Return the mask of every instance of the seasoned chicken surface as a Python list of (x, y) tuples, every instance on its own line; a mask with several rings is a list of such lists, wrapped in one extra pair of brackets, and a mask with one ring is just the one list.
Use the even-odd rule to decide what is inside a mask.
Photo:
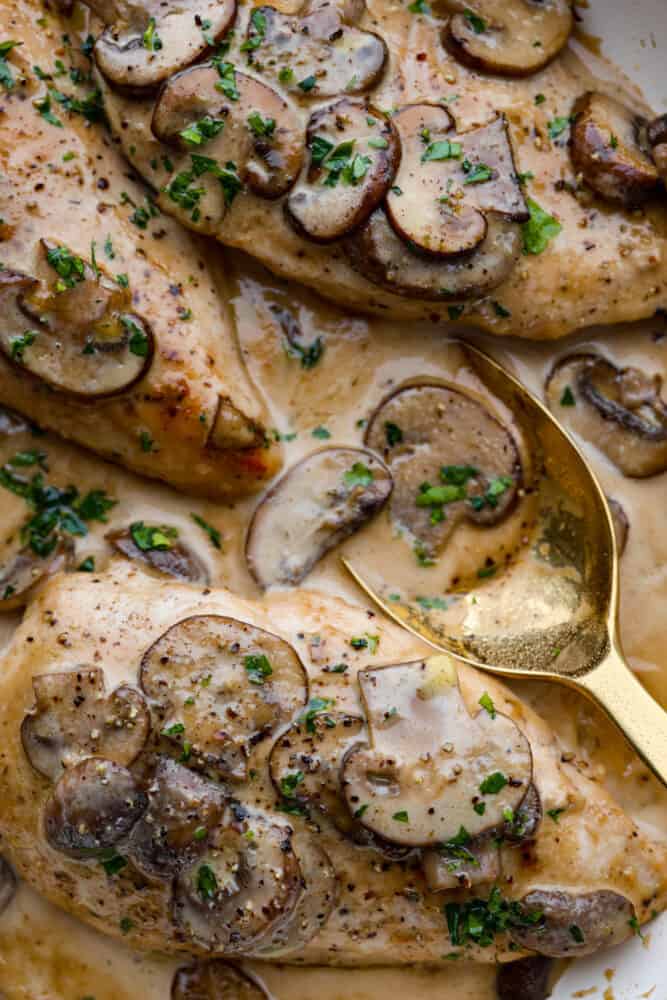
[[(666, 902), (666, 848), (652, 844), (601, 787), (562, 758), (551, 729), (501, 683), (429, 652), (410, 636), (361, 608), (311, 591), (275, 595), (255, 604), (230, 594), (157, 580), (124, 562), (103, 576), (75, 575), (54, 579), (33, 602), (3, 661), (0, 727), (3, 849), (22, 877), (48, 899), (101, 931), (140, 949), (335, 965), (438, 962), (456, 953), (480, 961), (507, 960), (532, 951), (549, 955), (585, 954), (627, 937)], [(395, 749), (364, 771), (354, 757), (389, 744)], [(400, 741), (405, 725), (422, 742), (418, 762)], [(371, 781), (370, 799), (360, 802), (351, 791), (356, 780)], [(445, 785), (436, 783), (452, 762)]]
[(0, 295), (4, 320), (0, 343), (0, 401), (29, 415), (35, 422), (134, 470), (196, 494), (218, 498), (255, 492), (278, 469), (279, 452), (264, 441), (264, 407), (245, 372), (224, 298), (225, 268), (213, 247), (207, 248), (163, 215), (123, 161), (102, 125), (99, 95), (90, 79), (90, 62), (81, 52), (77, 34), (66, 35), (56, 16), (33, 3), (4, 3), (0, 9), (1, 37), (16, 44), (4, 56), (0, 190)]
[(240, 8), (223, 42), (216, 38), (198, 61), (172, 49), (172, 73), (160, 86), (127, 87), (135, 68), (131, 51), (119, 56), (112, 73), (107, 65), (108, 27), (94, 50), (110, 126), (131, 163), (153, 188), (160, 208), (191, 228), (254, 255), (281, 277), (299, 280), (347, 308), (397, 318), (455, 320), (499, 333), (538, 339), (557, 338), (581, 327), (646, 318), (667, 305), (666, 204), (660, 157), (661, 118), (647, 127), (651, 114), (634, 93), (590, 94), (601, 86), (565, 44), (573, 22), (568, 2), (478, 4), (473, 11), (454, 0), (432, 5), (398, 5), (372, 0), (366, 5), (319, 1), (289, 16), (268, 5)]

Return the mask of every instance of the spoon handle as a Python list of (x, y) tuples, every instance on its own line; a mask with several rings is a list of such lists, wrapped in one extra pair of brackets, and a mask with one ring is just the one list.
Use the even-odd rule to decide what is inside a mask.
[(632, 672), (619, 649), (612, 649), (606, 658), (591, 672), (578, 680), (578, 684), (599, 705), (622, 732), (639, 755), (655, 775), (667, 786), (667, 713), (645, 689)]

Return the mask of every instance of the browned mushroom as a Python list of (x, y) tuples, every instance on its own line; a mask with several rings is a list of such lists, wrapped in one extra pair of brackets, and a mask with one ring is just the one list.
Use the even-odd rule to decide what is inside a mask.
[(645, 478), (667, 470), (667, 406), (662, 397), (662, 379), (660, 375), (648, 376), (635, 367), (619, 368), (609, 361), (596, 354), (574, 354), (563, 357), (553, 368), (547, 380), (546, 395), (549, 406), (566, 425), (598, 448), (629, 477)]
[(229, 398), (220, 396), (218, 401), (218, 405), (206, 443), (209, 448), (229, 449), (248, 448), (258, 447), (265, 442), (265, 433), (260, 424), (241, 412), (232, 402)]
[(69, 769), (86, 757), (99, 756), (120, 765), (128, 766), (134, 762), (144, 748), (150, 732), (150, 717), (143, 695), (134, 687), (120, 686), (107, 696), (103, 670), (90, 667), (82, 667), (76, 670), (39, 675), (32, 678), (36, 705), (24, 718), (21, 728), (23, 749), (34, 769), (54, 782), (64, 769)]
[(623, 555), (626, 547), (630, 528), (629, 520), (625, 511), (620, 502), (607, 496), (607, 502), (611, 511), (617, 549), (619, 557)]
[(365, 93), (380, 79), (387, 56), (386, 44), (378, 35), (355, 27), (365, 8), (363, 1), (346, 2), (342, 0), (309, 0), (297, 15), (285, 14), (270, 6), (256, 7), (250, 18), (245, 46), (249, 63), (264, 75), (270, 77), (295, 96), (318, 99), (335, 97), (342, 93), (353, 94)]
[(89, 757), (64, 772), (58, 781), (44, 807), (44, 828), (47, 841), (55, 850), (74, 858), (102, 857), (127, 836), (146, 808), (147, 800), (130, 771), (110, 761), (97, 757)]
[(206, 584), (210, 582), (208, 571), (201, 561), (188, 546), (179, 540), (177, 528), (163, 525), (147, 525), (141, 521), (133, 522), (130, 526), (107, 533), (105, 537), (114, 548), (129, 559), (147, 566), (160, 573), (184, 581), (200, 584)]
[(573, 111), (574, 119), (571, 134), (571, 154), (574, 167), (583, 177), (587, 184), (603, 198), (629, 206), (637, 205), (658, 192), (660, 181), (659, 174), (650, 155), (650, 147), (642, 141), (646, 128), (646, 120), (616, 99), (597, 92), (587, 92), (576, 101)]
[(454, 12), (445, 29), (443, 39), (446, 46), (460, 61), (471, 67), (508, 76), (525, 76), (537, 72), (557, 55), (568, 41), (574, 22), (571, 0), (470, 0), (444, 0), (444, 6)]
[[(481, 526), (496, 524), (513, 509), (521, 479), (520, 459), (513, 437), (477, 399), (456, 387), (444, 384), (419, 383), (400, 388), (382, 401), (370, 420), (366, 432), (366, 444), (384, 456), (394, 478), (394, 489), (390, 503), (391, 516), (402, 530), (409, 532), (430, 558), (438, 556), (459, 522), (466, 520)], [(387, 425), (398, 429), (392, 437), (387, 434)]]
[(436, 257), (455, 257), (470, 253), (482, 244), (487, 234), (487, 213), (494, 213), (511, 221), (525, 222), (529, 215), (516, 173), (506, 120), (502, 115), (488, 124), (464, 133), (456, 133), (452, 115), (441, 105), (418, 104), (403, 108), (393, 119), (401, 139), (402, 159), (395, 181), (386, 197), (386, 210), (389, 221), (400, 237), (423, 252)]
[(431, 846), (455, 842), (463, 830), (471, 839), (502, 824), (509, 810), (517, 811), (532, 780), (532, 753), (526, 738), (513, 721), (497, 712), (492, 716), (483, 710), (471, 717), (460, 692), (455, 662), (449, 657), (440, 655), (427, 660), (361, 671), (359, 679), (371, 743), (358, 745), (347, 752), (342, 768), (342, 784), (349, 809), (358, 816), (362, 824), (385, 839), (402, 845)]
[(448, 261), (419, 254), (397, 235), (389, 223), (384, 209), (378, 208), (363, 227), (346, 239), (344, 249), (352, 267), (371, 282), (397, 295), (435, 301), (462, 301), (483, 295), (502, 283), (510, 274), (519, 258), (521, 250), (521, 232), (519, 226), (490, 214), (487, 220), (487, 235), (476, 251), (468, 257)]
[(335, 240), (357, 228), (378, 205), (392, 184), (401, 156), (400, 142), (392, 121), (384, 114), (362, 101), (345, 98), (314, 112), (308, 124), (307, 139), (310, 161), (307, 172), (291, 193), (286, 204), (287, 217), (299, 233), (317, 242), (325, 243)]
[(166, 749), (179, 755), (179, 760), (189, 766), (211, 769), (228, 779), (241, 782), (247, 780), (249, 760), (254, 748), (294, 715), (307, 702), (308, 682), (304, 667), (293, 648), (283, 639), (239, 620), (213, 615), (189, 617), (169, 628), (144, 655), (141, 666), (141, 687), (155, 701), (162, 725), (161, 733)]
[(667, 114), (663, 114), (649, 123), (647, 127), (647, 137), (654, 163), (663, 181), (667, 184)]
[(217, 61), (193, 67), (171, 78), (162, 89), (153, 113), (152, 130), (161, 141), (178, 147), (186, 154), (176, 163), (174, 177), (161, 196), (169, 205), (169, 210), (206, 232), (214, 233), (239, 192), (246, 186), (254, 193), (265, 198), (277, 198), (288, 191), (299, 173), (303, 157), (303, 129), (294, 108), (270, 86), (239, 71), (230, 63)]
[(552, 963), (549, 959), (543, 956), (534, 956), (498, 966), (497, 983), (496, 987), (499, 1000), (546, 1000), (549, 995), (549, 980)]
[(260, 985), (233, 966), (219, 959), (197, 961), (191, 965), (179, 968), (174, 976), (171, 991), (171, 1000), (268, 1000), (268, 995)]
[(531, 784), (528, 788), (525, 795), (517, 809), (507, 816), (500, 832), (503, 843), (513, 846), (520, 846), (533, 839), (542, 820), (543, 813), (540, 795), (535, 784)]
[(130, 312), (131, 296), (129, 290), (120, 286), (63, 245), (42, 239), (42, 280), (6, 269), (0, 272), (0, 301), (3, 306), (5, 321), (0, 332), (0, 349), (9, 361), (55, 388), (73, 395), (95, 398), (113, 395), (127, 390), (143, 376), (151, 362), (153, 351), (153, 336), (148, 326), (136, 315)]
[(292, 915), (303, 889), (300, 867), (292, 846), (290, 827), (271, 821), (259, 813), (250, 812), (240, 806), (231, 806), (223, 825), (213, 831), (207, 851), (188, 869), (179, 875), (174, 886), (173, 915), (176, 924), (196, 944), (226, 955), (247, 954), (267, 940), (268, 936)]
[(10, 611), (25, 605), (35, 587), (47, 578), (65, 568), (70, 562), (73, 550), (72, 541), (61, 538), (51, 553), (45, 557), (39, 556), (28, 546), (21, 547), (5, 564), (0, 570), (0, 611)]
[(500, 854), (498, 845), (493, 834), (472, 839), (464, 828), (453, 840), (437, 848), (424, 851), (422, 864), (427, 884), (432, 891), (448, 891), (462, 888), (469, 889), (475, 886), (493, 883), (500, 877)]
[(109, 26), (95, 43), (94, 54), (100, 71), (112, 85), (130, 92), (152, 90), (173, 74), (191, 64), (221, 39), (234, 20), (236, 12), (236, 0), (153, 0), (86, 0), (87, 5)]
[(0, 916), (11, 902), (15, 894), (17, 885), (15, 876), (9, 864), (0, 855)]
[(385, 465), (369, 451), (352, 448), (328, 448), (314, 453), (295, 465), (264, 498), (257, 508), (249, 527), (246, 545), (246, 559), (251, 573), (262, 587), (278, 584), (298, 584), (325, 554), (362, 526), (383, 506), (392, 491), (392, 478)]
[(631, 920), (636, 919), (634, 908), (630, 900), (615, 892), (606, 890), (577, 894), (556, 890), (533, 890), (522, 899), (521, 904), (526, 912), (540, 915), (540, 919), (510, 929), (511, 938), (520, 946), (549, 957), (576, 957), (591, 954), (602, 948), (610, 947), (626, 939), (631, 932)]
[(218, 825), (223, 813), (225, 794), (221, 787), (205, 779), (168, 757), (160, 757), (154, 774), (147, 788), (148, 799), (146, 811), (132, 831), (127, 850), (139, 869), (151, 876), (170, 878), (183, 868), (192, 864), (197, 856), (205, 852), (211, 831)]

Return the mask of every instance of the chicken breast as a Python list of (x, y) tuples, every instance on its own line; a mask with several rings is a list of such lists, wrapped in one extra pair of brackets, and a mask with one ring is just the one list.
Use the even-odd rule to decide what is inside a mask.
[[(140, 949), (345, 966), (439, 962), (456, 953), (481, 962), (506, 961), (532, 951), (550, 955), (585, 954), (621, 940), (666, 904), (666, 847), (652, 844), (599, 785), (562, 760), (557, 740), (546, 724), (501, 683), (429, 652), (409, 634), (341, 600), (306, 591), (275, 595), (256, 603), (218, 592), (153, 579), (123, 561), (106, 575), (55, 577), (32, 604), (3, 661), (0, 724), (3, 851), (21, 876), (51, 901), (99, 930)], [(394, 739), (393, 780), (373, 776), (390, 758), (365, 773), (375, 787), (369, 802), (352, 802), (350, 764), (369, 742), (377, 749)], [(400, 745), (402, 726), (425, 734), (432, 713), (453, 699), (457, 707), (433, 748), (411, 764)], [(430, 788), (435, 758), (457, 762), (419, 829), (420, 781)], [(471, 764), (490, 771), (468, 805), (461, 796)], [(484, 745), (471, 762), (462, 745), (482, 733)], [(455, 820), (458, 829), (445, 843), (433, 838), (431, 823), (441, 832)], [(505, 794), (520, 804), (494, 815)], [(383, 820), (393, 819), (395, 831), (372, 831)], [(377, 706), (385, 696), (395, 703), (383, 713)]]
[[(305, 283), (345, 307), (398, 319), (455, 320), (494, 332), (536, 339), (556, 338), (588, 325), (631, 321), (650, 316), (667, 304), (666, 207), (664, 187), (638, 136), (650, 113), (633, 94), (623, 98), (617, 117), (624, 126), (621, 140), (607, 121), (596, 121), (595, 149), (589, 133), (576, 132), (578, 156), (570, 155), (570, 132), (582, 114), (580, 98), (602, 85), (567, 47), (546, 67), (517, 78), (458, 57), (442, 44), (451, 34), (446, 12), (461, 5), (444, 3), (429, 14), (372, 0), (361, 19), (350, 21), (344, 4), (310, 4), (308, 10), (342, 11), (349, 20), (321, 46), (319, 70), (307, 77), (309, 49), (297, 57), (284, 39), (301, 30), (298, 17), (277, 27), (274, 8), (240, 9), (227, 43), (212, 61), (178, 71), (159, 93), (128, 91), (99, 77), (111, 128), (131, 163), (155, 190), (162, 211), (175, 215), (183, 224), (257, 257), (278, 275)], [(329, 81), (336, 72), (331, 61), (344, 43), (347, 30), (366, 32), (365, 53), (381, 38), (388, 51), (382, 74), (362, 83), (358, 72), (332, 97)], [(476, 45), (496, 30), (474, 15)], [(524, 18), (540, 16), (515, 3)], [(549, 5), (563, 17), (568, 3)]]
[(4, 57), (0, 193), (2, 265), (0, 288), (4, 320), (0, 346), (0, 401), (24, 413), (39, 424), (147, 476), (160, 479), (189, 492), (218, 498), (255, 492), (276, 472), (280, 462), (279, 448), (267, 446), (263, 426), (266, 411), (244, 369), (231, 320), (224, 302), (225, 268), (220, 256), (163, 215), (127, 166), (104, 129), (99, 94), (90, 79), (90, 66), (75, 35), (67, 36), (50, 11), (44, 28), (34, 28), (43, 11), (39, 5), (6, 3), (0, 7), (1, 34), (13, 46)]

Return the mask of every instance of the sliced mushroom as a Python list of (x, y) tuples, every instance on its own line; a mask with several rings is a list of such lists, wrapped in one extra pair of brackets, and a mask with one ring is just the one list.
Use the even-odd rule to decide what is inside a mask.
[(192, 965), (178, 969), (173, 979), (171, 991), (171, 1000), (269, 1000), (268, 995), (260, 985), (248, 977), (240, 970), (219, 959), (197, 961)]
[(4, 912), (11, 902), (15, 894), (17, 886), (16, 879), (12, 869), (6, 861), (0, 855), (0, 915)]
[(150, 730), (150, 717), (143, 694), (133, 687), (120, 686), (107, 696), (105, 692), (104, 672), (98, 668), (82, 667), (78, 670), (39, 675), (32, 678), (36, 705), (24, 718), (21, 728), (21, 738), (24, 751), (35, 770), (52, 781), (56, 780), (63, 770), (72, 768), (84, 758), (98, 756), (127, 767), (135, 761), (145, 746)]
[(259, 447), (265, 442), (265, 433), (260, 424), (243, 414), (228, 398), (220, 396), (217, 409), (206, 443), (206, 447), (225, 450), (230, 449), (247, 449)]
[(161, 198), (169, 203), (169, 209), (207, 232), (214, 233), (244, 184), (254, 193), (265, 198), (277, 198), (289, 191), (299, 172), (303, 157), (303, 129), (295, 109), (267, 84), (235, 69), (231, 63), (216, 62), (195, 66), (171, 78), (162, 89), (153, 113), (152, 128), (157, 138), (188, 153), (175, 167), (175, 174)]
[(412, 249), (393, 230), (383, 209), (378, 208), (363, 227), (345, 240), (344, 249), (353, 268), (371, 282), (397, 295), (426, 300), (450, 302), (461, 301), (481, 296), (502, 283), (509, 275), (518, 261), (521, 250), (521, 232), (516, 225), (501, 218), (490, 215), (487, 220), (487, 235), (476, 251), (468, 257), (447, 261), (423, 255)]
[(496, 985), (498, 1000), (546, 1000), (549, 995), (549, 981), (552, 962), (547, 958), (540, 955), (500, 965), (498, 969)]
[(629, 206), (637, 205), (656, 193), (661, 181), (648, 149), (643, 147), (642, 137), (647, 122), (625, 105), (613, 98), (597, 92), (588, 92), (581, 96), (574, 105), (574, 121), (571, 132), (571, 154), (574, 168), (582, 174), (587, 184), (603, 198)]
[(534, 914), (541, 914), (541, 920), (521, 926), (511, 926), (510, 933), (512, 939), (520, 946), (549, 957), (577, 957), (591, 954), (603, 948), (611, 947), (626, 939), (632, 933), (630, 922), (636, 915), (631, 901), (614, 891), (604, 890), (574, 895), (568, 892), (556, 890), (533, 890), (520, 901), (525, 911)]
[(0, 330), (0, 350), (13, 364), (57, 389), (76, 396), (99, 398), (124, 392), (142, 378), (151, 362), (153, 351), (153, 336), (146, 323), (130, 311), (131, 297), (129, 290), (120, 287), (65, 246), (42, 240), (44, 278), (40, 280), (7, 269), (0, 273), (0, 300), (6, 321)]
[(626, 547), (630, 528), (628, 517), (621, 503), (613, 498), (607, 497), (607, 502), (611, 511), (617, 549), (619, 557), (623, 555)]
[(252, 952), (253, 957), (274, 961), (302, 948), (315, 937), (326, 924), (337, 902), (338, 888), (335, 870), (329, 857), (315, 840), (312, 834), (300, 832), (292, 837), (302, 876), (303, 887), (297, 903), (286, 922), (280, 926)]
[(503, 843), (515, 846), (520, 846), (533, 839), (542, 820), (543, 813), (540, 795), (535, 785), (531, 784), (527, 790), (525, 795), (518, 808), (506, 821), (501, 832)]
[(242, 807), (237, 807), (237, 816), (231, 806), (225, 824), (216, 829), (207, 852), (193, 865), (179, 876), (174, 886), (173, 913), (175, 922), (194, 943), (225, 955), (246, 954), (264, 942), (293, 913), (303, 889), (299, 864), (291, 843), (291, 828), (270, 821), (258, 813), (250, 813)]
[(35, 587), (50, 576), (64, 569), (70, 562), (73, 550), (71, 542), (66, 539), (60, 539), (52, 552), (46, 557), (39, 556), (28, 546), (22, 547), (0, 570), (0, 611), (10, 611), (25, 605)]
[(422, 864), (427, 884), (432, 891), (448, 891), (462, 888), (469, 889), (475, 886), (492, 883), (498, 880), (501, 872), (499, 848), (494, 836), (484, 836), (473, 839), (464, 832), (464, 836), (457, 836), (456, 841), (424, 852)]
[(154, 775), (147, 788), (148, 800), (147, 808), (143, 816), (133, 829), (129, 843), (128, 850), (139, 869), (147, 874), (163, 878), (169, 878), (194, 862), (195, 858), (206, 850), (211, 833), (221, 820), (225, 801), (224, 790), (168, 757), (160, 757)]
[(663, 114), (649, 123), (647, 127), (647, 139), (651, 150), (651, 154), (656, 167), (663, 181), (667, 184), (667, 114)]
[(370, 733), (370, 745), (359, 745), (348, 752), (342, 765), (342, 785), (349, 808), (368, 829), (394, 843), (416, 846), (433, 846), (453, 841), (464, 831), (472, 838), (501, 824), (508, 810), (517, 810), (532, 780), (532, 755), (527, 739), (511, 719), (496, 712), (494, 719), (483, 710), (471, 718), (459, 690), (455, 664), (448, 656), (435, 656), (427, 660), (359, 672), (359, 680)]
[(142, 0), (116, 0), (110, 4), (105, 0), (85, 0), (88, 4), (109, 26), (96, 42), (94, 52), (96, 63), (104, 77), (114, 86), (130, 92), (152, 90), (173, 74), (191, 64), (222, 39), (236, 16), (236, 0)]
[[(515, 504), (521, 479), (520, 459), (514, 438), (477, 399), (453, 385), (423, 383), (400, 388), (382, 401), (370, 420), (366, 432), (366, 444), (383, 455), (395, 480), (390, 504), (391, 516), (401, 529), (409, 531), (431, 557), (439, 554), (459, 522), (466, 520), (481, 526), (496, 524), (509, 514)], [(392, 444), (388, 444), (387, 424), (399, 428)]]
[(662, 379), (659, 375), (649, 377), (636, 367), (619, 368), (609, 361), (596, 354), (574, 354), (562, 358), (551, 371), (546, 384), (546, 395), (549, 406), (566, 425), (597, 447), (629, 477), (644, 478), (664, 472), (667, 468), (667, 407), (661, 395)]
[(571, 0), (472, 0), (444, 0), (445, 6), (455, 11), (444, 30), (443, 41), (451, 53), (465, 65), (497, 74), (512, 76), (526, 76), (536, 72), (553, 59), (567, 43), (574, 21)]
[(179, 754), (179, 759), (189, 766), (211, 769), (224, 778), (241, 782), (247, 781), (249, 759), (256, 745), (271, 735), (277, 727), (288, 721), (307, 700), (308, 684), (306, 672), (294, 649), (283, 639), (239, 620), (213, 615), (189, 617), (171, 627), (144, 655), (141, 666), (141, 686), (155, 701), (162, 724), (161, 734), (167, 748)]
[(31, 428), (29, 421), (21, 415), (6, 407), (0, 405), (0, 436), (7, 437), (28, 432)]
[(362, 101), (345, 98), (315, 111), (308, 122), (307, 141), (310, 158), (308, 171), (291, 193), (286, 204), (287, 217), (299, 233), (317, 242), (326, 243), (335, 240), (357, 228), (374, 210), (391, 187), (401, 156), (401, 147), (396, 129), (388, 117)]
[(249, 22), (246, 44), (249, 62), (266, 77), (270, 77), (295, 96), (318, 99), (335, 97), (342, 93), (353, 94), (365, 93), (373, 87), (382, 74), (387, 57), (386, 45), (379, 35), (354, 27), (366, 7), (363, 2), (349, 3), (326, 0), (309, 1), (296, 16), (285, 14), (270, 6), (255, 8)]
[(138, 544), (135, 535), (142, 541), (142, 536), (132, 531), (132, 526), (107, 533), (105, 537), (114, 549), (131, 560), (143, 564), (160, 573), (182, 581), (205, 585), (210, 582), (208, 571), (201, 561), (190, 548), (174, 537), (156, 529), (160, 536), (160, 541), (154, 545)]
[(452, 115), (441, 105), (417, 104), (401, 109), (393, 120), (400, 136), (402, 151), (401, 165), (386, 199), (386, 211), (390, 223), (401, 238), (428, 255), (439, 257), (456, 257), (470, 253), (482, 244), (487, 234), (487, 213), (495, 213), (511, 221), (525, 222), (529, 215), (516, 173), (506, 119), (501, 115), (488, 124), (464, 133), (456, 133)]
[(368, 451), (351, 448), (328, 448), (314, 453), (295, 465), (264, 498), (257, 508), (249, 527), (246, 545), (246, 558), (250, 571), (258, 583), (265, 588), (275, 584), (298, 584), (325, 554), (360, 528), (377, 513), (392, 492), (392, 478), (385, 465)]
[(89, 757), (64, 772), (58, 781), (44, 807), (44, 828), (47, 841), (55, 850), (74, 858), (101, 857), (127, 836), (146, 808), (147, 800), (130, 771), (119, 765), (99, 757)]

